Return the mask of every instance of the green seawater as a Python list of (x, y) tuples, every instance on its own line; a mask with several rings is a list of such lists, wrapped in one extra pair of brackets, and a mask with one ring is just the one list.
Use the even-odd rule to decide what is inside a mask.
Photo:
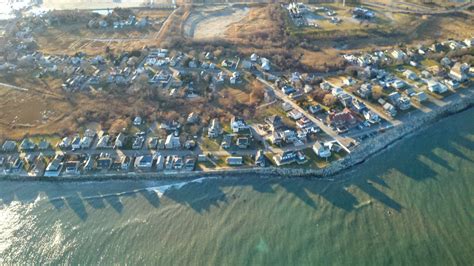
[(407, 139), (347, 173), (334, 177), (334, 181), (251, 177), (227, 179), (201, 179), (190, 182), (136, 181), (72, 182), (20, 182), (0, 181), (0, 264), (68, 264), (195, 265), (454, 265), (474, 265), (474, 109), (471, 109), (450, 117)]

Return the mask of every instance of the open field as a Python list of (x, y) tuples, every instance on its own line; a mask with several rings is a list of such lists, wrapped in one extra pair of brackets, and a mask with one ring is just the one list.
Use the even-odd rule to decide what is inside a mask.
[[(149, 5), (150, 1), (140, 0), (126, 0), (122, 1), (104, 0), (97, 1), (79, 0), (44, 0), (42, 6), (43, 8), (60, 10), (63, 9), (95, 9), (118, 8), (128, 8), (141, 7)], [(156, 5), (171, 5), (173, 1), (169, 0), (156, 0), (152, 2)]]
[[(87, 28), (87, 18), (74, 23), (64, 23), (57, 25), (49, 26), (43, 30), (37, 31), (34, 35), (40, 50), (45, 53), (56, 54), (73, 54), (80, 51), (90, 54), (102, 54), (106, 46), (119, 50), (129, 50), (155, 44), (155, 39), (157, 34), (160, 30), (163, 23), (172, 11), (171, 10), (149, 9), (138, 9), (132, 11), (135, 16), (142, 18), (146, 17), (152, 21), (152, 25), (142, 29), (134, 27), (121, 29), (105, 28)], [(87, 17), (86, 11), (81, 11)], [(53, 44), (50, 40), (54, 40)]]

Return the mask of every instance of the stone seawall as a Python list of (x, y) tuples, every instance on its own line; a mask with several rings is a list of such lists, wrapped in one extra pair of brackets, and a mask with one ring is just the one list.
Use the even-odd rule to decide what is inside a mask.
[(34, 180), (55, 181), (59, 180), (66, 181), (88, 181), (93, 180), (95, 181), (117, 179), (144, 179), (159, 180), (182, 179), (189, 179), (199, 177), (234, 177), (251, 176), (278, 177), (289, 178), (293, 177), (316, 178), (325, 178), (333, 176), (342, 172), (352, 167), (363, 163), (368, 159), (390, 147), (397, 142), (408, 136), (421, 130), (445, 117), (462, 111), (474, 106), (474, 91), (470, 90), (463, 95), (455, 98), (451, 102), (428, 113), (415, 116), (399, 126), (389, 129), (384, 133), (378, 135), (371, 139), (367, 140), (353, 150), (351, 154), (339, 160), (332, 163), (327, 167), (322, 169), (300, 168), (280, 168), (276, 167), (260, 168), (248, 168), (217, 170), (203, 172), (199, 171), (179, 172), (122, 173), (96, 174), (54, 177), (48, 178), (43, 177), (39, 178), (34, 178), (27, 176), (6, 176), (1, 179), (8, 180)]

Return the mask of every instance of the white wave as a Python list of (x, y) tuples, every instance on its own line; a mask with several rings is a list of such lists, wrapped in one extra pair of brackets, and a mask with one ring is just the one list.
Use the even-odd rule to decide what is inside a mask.
[(171, 189), (180, 189), (186, 185), (193, 183), (201, 183), (207, 180), (216, 179), (219, 177), (202, 177), (204, 178), (200, 178), (188, 181), (170, 184), (158, 186), (148, 187), (146, 189), (147, 191), (154, 192), (160, 197), (167, 191)]

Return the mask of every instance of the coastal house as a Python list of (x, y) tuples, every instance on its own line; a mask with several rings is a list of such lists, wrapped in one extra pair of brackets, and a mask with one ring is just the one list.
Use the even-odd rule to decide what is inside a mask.
[(255, 157), (255, 165), (261, 167), (266, 167), (267, 162), (266, 157), (263, 152), (262, 150), (258, 150)]
[(80, 162), (78, 161), (68, 161), (64, 163), (65, 174), (70, 175), (76, 175), (80, 173), (79, 169), (80, 165)]
[(296, 154), (296, 163), (300, 165), (305, 164), (308, 160), (304, 152), (300, 151), (297, 151)]
[(277, 166), (287, 165), (292, 163), (296, 161), (296, 159), (297, 155), (295, 151), (283, 151), (283, 153), (275, 155), (273, 158)]
[(418, 92), (414, 94), (413, 98), (417, 100), (419, 103), (420, 101), (420, 103), (425, 101), (428, 100), (428, 97), (426, 93), (424, 92)]
[(368, 122), (373, 124), (377, 123), (381, 121), (380, 117), (374, 112), (370, 110), (368, 110), (363, 112), (364, 117)]
[(166, 157), (162, 155), (158, 155), (156, 159), (156, 168), (159, 172), (160, 171), (164, 169), (165, 158)]
[(315, 142), (315, 143), (312, 148), (316, 155), (322, 158), (329, 158), (331, 155), (331, 151), (324, 145), (320, 142)]
[(194, 158), (185, 158), (184, 162), (184, 166), (183, 166), (185, 170), (192, 171), (194, 170), (196, 163), (196, 159)]
[(63, 158), (62, 156), (56, 156), (47, 166), (45, 171), (44, 174), (45, 177), (55, 177), (59, 176), (63, 166), (62, 162)]
[(241, 156), (231, 156), (226, 159), (226, 161), (227, 165), (232, 166), (239, 166), (243, 165), (243, 157)]
[(443, 84), (434, 80), (430, 79), (431, 80), (427, 80), (428, 91), (432, 92), (436, 93), (441, 94), (447, 91), (447, 86), (446, 86)]
[(173, 157), (172, 155), (172, 168), (178, 170), (182, 169), (184, 166), (184, 162), (182, 157), (180, 156), (178, 156), (174, 155)]
[(141, 156), (138, 156), (135, 160), (135, 166), (134, 164), (135, 169), (144, 170), (151, 170), (153, 159), (152, 155), (145, 155)]
[(385, 102), (382, 107), (383, 107), (384, 111), (392, 117), (395, 117), (397, 115), (397, 111), (395, 107), (391, 104), (387, 102)]
[(340, 112), (335, 113), (337, 112), (330, 113), (327, 117), (327, 121), (329, 125), (336, 127), (344, 127), (342, 126), (349, 127), (354, 125), (357, 123), (357, 119), (349, 108), (344, 108), (344, 110)]
[(468, 77), (466, 71), (467, 70), (469, 69), (469, 66), (466, 66), (462, 64), (459, 62), (457, 62), (451, 69), (448, 75), (449, 75), (450, 78), (459, 82), (463, 82), (467, 80)]
[(116, 138), (114, 144), (114, 148), (117, 149), (123, 148), (125, 144), (126, 136), (124, 133), (119, 133)]

